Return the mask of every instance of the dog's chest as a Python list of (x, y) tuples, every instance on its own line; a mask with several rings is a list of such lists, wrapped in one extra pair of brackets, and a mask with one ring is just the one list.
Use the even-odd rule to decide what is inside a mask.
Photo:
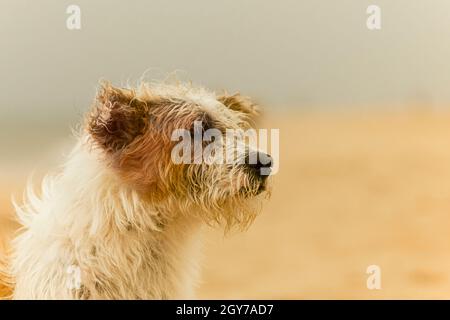
[(192, 223), (181, 219), (164, 228), (163, 232), (145, 235), (131, 230), (128, 235), (121, 237), (115, 245), (114, 249), (109, 246), (108, 255), (112, 261), (100, 261), (95, 267), (96, 271), (93, 278), (88, 280), (91, 293), (89, 298), (100, 299), (105, 298), (122, 299), (126, 298), (133, 299), (176, 299), (193, 298), (195, 285), (198, 279), (201, 250), (201, 228), (198, 223)]

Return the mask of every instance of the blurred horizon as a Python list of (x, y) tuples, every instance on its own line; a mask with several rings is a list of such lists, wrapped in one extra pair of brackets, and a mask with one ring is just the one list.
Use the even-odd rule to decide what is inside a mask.
[[(37, 2), (22, 0), (2, 0), (0, 37), (5, 41), (0, 56), (0, 67), (2, 72), (0, 100), (2, 118), (29, 117), (30, 113), (51, 112), (74, 115), (85, 110), (92, 98), (98, 79), (105, 78), (116, 84), (135, 82), (144, 75), (151, 79), (160, 79), (174, 71), (181, 71), (183, 78), (216, 90), (240, 91), (256, 98), (269, 108), (276, 110), (284, 105), (287, 109), (336, 108), (340, 110), (361, 105), (407, 105), (411, 103), (434, 105), (450, 105), (450, 64), (446, 62), (450, 56), (450, 42), (446, 40), (450, 33), (450, 2), (443, 0), (430, 2), (403, 0), (392, 1), (380, 0), (376, 3), (381, 9), (381, 30), (371, 31), (366, 28), (366, 9), (373, 1), (347, 0), (332, 2), (323, 0), (309, 1), (286, 0), (281, 3), (257, 0), (212, 2), (206, 0), (180, 1), (142, 1), (124, 2), (115, 0), (77, 1), (44, 0)], [(67, 30), (66, 25), (66, 9), (71, 3), (81, 7), (81, 30)]]

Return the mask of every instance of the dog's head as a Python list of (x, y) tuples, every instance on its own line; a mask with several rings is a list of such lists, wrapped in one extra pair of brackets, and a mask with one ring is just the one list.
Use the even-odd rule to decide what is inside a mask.
[(137, 190), (156, 207), (183, 214), (194, 214), (202, 218), (207, 222), (223, 222), (228, 228), (235, 225), (244, 228), (250, 224), (259, 210), (259, 200), (268, 192), (268, 177), (272, 163), (270, 156), (256, 149), (248, 143), (248, 134), (252, 118), (257, 114), (257, 107), (248, 99), (239, 95), (217, 95), (202, 88), (183, 85), (156, 85), (142, 84), (137, 89), (117, 88), (108, 83), (102, 83), (95, 100), (94, 107), (87, 120), (87, 130), (95, 146), (101, 149), (104, 159), (117, 173), (123, 181)]

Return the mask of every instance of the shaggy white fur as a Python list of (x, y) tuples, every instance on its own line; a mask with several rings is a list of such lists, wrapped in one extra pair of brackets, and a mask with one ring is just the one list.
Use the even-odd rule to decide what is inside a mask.
[[(32, 190), (28, 190), (29, 205), (16, 210), (26, 231), (15, 239), (12, 271), (16, 282), (14, 299), (137, 299), (192, 298), (198, 273), (201, 220), (180, 215), (164, 227), (164, 233), (160, 228), (160, 213), (146, 204), (134, 190), (124, 185), (114, 172), (104, 167), (84, 144), (79, 143), (60, 175), (44, 179), (42, 199), (37, 198)], [(71, 279), (70, 266), (79, 267), (82, 275), (80, 288), (70, 288)]]

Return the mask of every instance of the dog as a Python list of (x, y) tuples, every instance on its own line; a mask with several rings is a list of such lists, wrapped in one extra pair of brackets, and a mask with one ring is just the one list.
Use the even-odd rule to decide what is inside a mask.
[(269, 161), (261, 161), (263, 153), (248, 147), (243, 154), (246, 159), (252, 154), (257, 154), (257, 162), (252, 164), (240, 161), (231, 164), (173, 163), (173, 149), (176, 144), (172, 137), (174, 130), (182, 129), (189, 133), (198, 133), (193, 124), (201, 123), (200, 134), (211, 128), (223, 134), (228, 129), (245, 129), (251, 127), (251, 119), (258, 114), (258, 108), (250, 99), (239, 95), (217, 94), (204, 88), (187, 84), (156, 84), (142, 83), (135, 88), (119, 88), (104, 80), (100, 85), (92, 106), (77, 137), (77, 143), (59, 172), (43, 178), (41, 195), (37, 196), (30, 186), (27, 191), (25, 204), (15, 206), (23, 230), (13, 241), (9, 273), (14, 282), (13, 299), (186, 299), (195, 297), (195, 288), (198, 282), (201, 257), (202, 225), (223, 226), (225, 231), (248, 228), (260, 210), (262, 201), (270, 192), (268, 174), (261, 174), (261, 168), (270, 169), (272, 161), (268, 155), (264, 154)]

